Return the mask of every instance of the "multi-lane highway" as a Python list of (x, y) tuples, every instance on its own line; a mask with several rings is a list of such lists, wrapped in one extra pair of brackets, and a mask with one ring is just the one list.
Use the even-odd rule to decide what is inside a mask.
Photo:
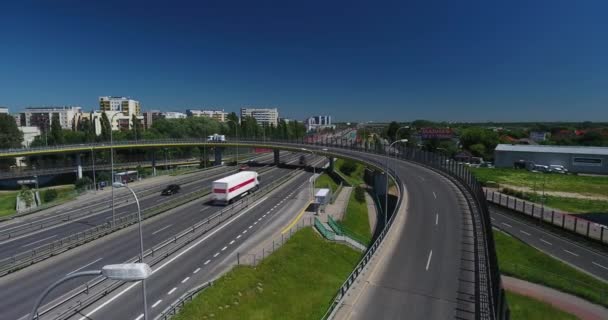
[[(54, 281), (72, 272), (81, 270), (98, 268), (103, 265), (114, 263), (121, 263), (138, 255), (138, 235), (135, 228), (131, 227), (118, 232), (17, 272), (0, 278), (0, 287), (4, 288), (0, 294), (0, 319), (17, 319), (25, 314), (36, 296), (47, 286)], [(212, 215), (222, 208), (205, 204), (208, 199), (204, 198), (177, 208), (157, 217), (147, 220), (144, 226), (145, 233), (144, 238), (145, 247), (149, 248), (156, 245), (198, 222)], [(278, 168), (263, 173), (261, 181), (262, 186), (273, 182), (282, 177), (291, 170)], [(76, 281), (68, 283), (52, 293), (47, 301), (51, 301), (55, 298), (77, 286), (82, 281)]]
[(518, 239), (552, 256), (607, 282), (608, 280), (608, 256), (602, 253), (569, 240), (543, 228), (532, 224), (528, 221), (516, 218), (517, 212), (515, 215), (508, 210), (497, 206), (491, 206), (492, 223), (495, 227), (500, 229)]

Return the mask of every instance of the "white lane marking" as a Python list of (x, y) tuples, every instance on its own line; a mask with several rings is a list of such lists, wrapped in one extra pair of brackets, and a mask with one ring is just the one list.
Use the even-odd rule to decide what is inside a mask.
[(238, 235), (236, 238), (237, 239), (238, 239), (242, 236), (240, 235)]
[(506, 226), (510, 228), (513, 226), (503, 222), (502, 224), (501, 222), (501, 224)]
[(215, 258), (216, 257), (221, 253), (218, 252), (216, 253), (215, 253), (213, 257)]
[(433, 195), (436, 200), (437, 198), (437, 196), (435, 192), (433, 190)]
[(247, 231), (246, 229), (243, 233), (243, 234), (247, 233)]
[(229, 244), (230, 245), (232, 245), (235, 241), (236, 240), (232, 240)]
[(259, 222), (257, 221), (255, 221), (254, 224), (255, 225)]
[[(240, 213), (232, 218), (224, 224), (215, 229), (204, 237), (200, 239), (178, 254), (152, 271), (152, 275), (161, 270), (174, 261), (191, 250), (217, 233), (243, 215), (257, 206), (269, 197), (264, 197), (245, 210)], [(101, 304), (92, 310), (87, 314), (78, 319), (80, 320), (85, 320), (89, 319), (98, 311), (122, 296), (123, 295), (137, 285), (141, 283), (139, 281), (132, 284), (109, 299), (105, 301)]]
[(540, 237), (540, 241), (545, 243), (549, 245), (551, 245), (553, 244), (549, 242), (541, 238)]
[(181, 281), (182, 284), (189, 280), (190, 278), (191, 277), (187, 277)]
[(430, 264), (432, 256), (432, 249), (429, 253), (429, 254), (426, 266), (426, 270), (428, 271)]
[(136, 319), (135, 317), (135, 320), (139, 320), (143, 318), (144, 316), (144, 314), (140, 314)]
[(206, 207), (202, 208), (199, 212), (202, 212), (209, 209), (210, 208), (212, 207)]
[(202, 268), (197, 268), (197, 269), (193, 271), (193, 275), (194, 274), (198, 273), (201, 269)]
[(608, 267), (606, 267), (602, 265), (595, 262), (593, 262), (591, 263), (601, 268), (608, 270)]
[(170, 290), (167, 294), (170, 295), (177, 289), (175, 286), (174, 288)]
[(252, 225), (250, 225), (248, 228), (249, 229), (250, 229), (254, 226)]
[(211, 260), (207, 260), (204, 264), (205, 265), (209, 264)]
[(259, 218), (258, 221), (261, 221), (262, 219), (263, 218)]
[(579, 255), (570, 251), (563, 249), (564, 251), (574, 256), (578, 257)]
[(172, 226), (174, 224), (169, 224), (171, 225), (168, 225), (160, 229), (159, 229), (152, 233), (154, 235)]
[(101, 260), (102, 260), (102, 258), (98, 258), (100, 259), (97, 259), (77, 269), (67, 274), (68, 275), (70, 275), (87, 267)]
[(159, 300), (153, 304), (152, 307), (153, 308), (154, 308), (159, 305), (162, 301), (163, 300)]
[(221, 251), (225, 251), (227, 248), (227, 246), (226, 246), (222, 248)]
[(520, 230), (520, 232), (528, 236), (532, 235), (531, 234), (522, 230)]
[(52, 236), (38, 240), (24, 245), (20, 247), (24, 248), (22, 247), (27, 247), (41, 242), (55, 237), (58, 235), (54, 235)]
[(491, 220), (493, 221), (497, 220), (493, 217), (491, 217)]
[(436, 216), (435, 225), (438, 225), (438, 213), (436, 213)]

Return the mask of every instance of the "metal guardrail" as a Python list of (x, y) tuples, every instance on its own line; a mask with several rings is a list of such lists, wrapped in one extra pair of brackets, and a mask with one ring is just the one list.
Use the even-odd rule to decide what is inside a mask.
[[(154, 266), (177, 251), (196, 240), (223, 222), (231, 218), (241, 210), (247, 208), (263, 197), (290, 180), (301, 171), (291, 173), (272, 183), (262, 188), (251, 195), (236, 202), (210, 217), (197, 223), (158, 245), (148, 250), (144, 253), (144, 259), (150, 266)], [(50, 315), (54, 319), (66, 319), (72, 316), (76, 312), (83, 309), (102, 298), (125, 283), (121, 282), (109, 280), (98, 277), (80, 286), (61, 298), (57, 302), (53, 302), (52, 306), (40, 312), (40, 316)], [(60, 307), (73, 300), (76, 302), (68, 307), (57, 311), (53, 316), (49, 314)], [(135, 262), (139, 260), (137, 256), (125, 262)]]

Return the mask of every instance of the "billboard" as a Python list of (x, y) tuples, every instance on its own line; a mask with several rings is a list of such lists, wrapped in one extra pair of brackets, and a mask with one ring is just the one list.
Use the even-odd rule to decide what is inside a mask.
[(421, 138), (424, 139), (452, 139), (454, 136), (453, 130), (450, 128), (422, 128), (420, 131)]

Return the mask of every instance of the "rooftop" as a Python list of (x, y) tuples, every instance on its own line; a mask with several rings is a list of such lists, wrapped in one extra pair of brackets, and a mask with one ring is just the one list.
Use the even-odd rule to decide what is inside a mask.
[(498, 144), (495, 150), (498, 151), (530, 152), (551, 153), (585, 154), (586, 155), (608, 155), (608, 147), (596, 147), (574, 146), (561, 146), (539, 145), (520, 145), (502, 144)]

